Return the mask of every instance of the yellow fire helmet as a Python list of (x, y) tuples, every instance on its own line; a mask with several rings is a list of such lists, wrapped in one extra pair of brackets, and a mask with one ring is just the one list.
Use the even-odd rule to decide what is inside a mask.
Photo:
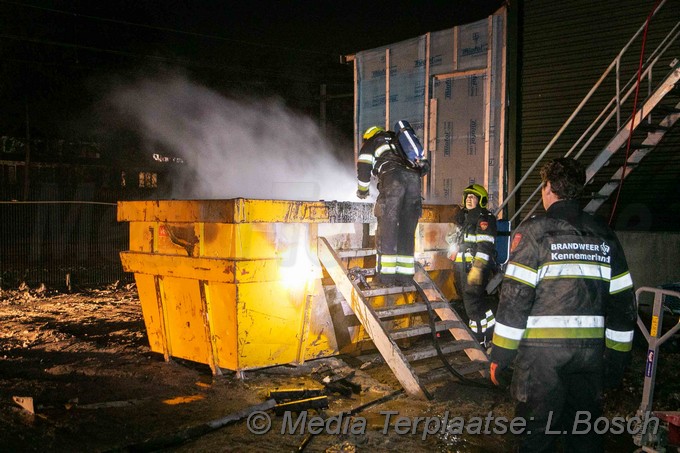
[(363, 134), (363, 140), (367, 140), (374, 136), (376, 134), (384, 131), (384, 129), (378, 126), (372, 126), (365, 130)]
[(463, 194), (463, 199), (462, 203), (465, 207), (465, 200), (468, 194), (472, 194), (476, 195), (479, 199), (479, 206), (482, 208), (486, 208), (488, 204), (488, 193), (486, 189), (482, 185), (476, 184), (471, 184), (464, 189)]

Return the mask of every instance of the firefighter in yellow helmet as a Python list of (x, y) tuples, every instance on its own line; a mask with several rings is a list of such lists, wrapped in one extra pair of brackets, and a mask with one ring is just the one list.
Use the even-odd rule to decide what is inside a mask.
[(376, 265), (376, 276), (373, 280), (374, 284), (383, 286), (412, 284), (415, 271), (414, 248), (416, 227), (422, 211), (421, 177), (429, 171), (429, 165), (419, 141), (408, 122), (403, 120), (396, 123), (399, 128), (397, 133), (375, 126), (369, 127), (362, 135), (363, 143), (359, 152), (357, 168), (358, 184), (357, 197), (364, 200), (369, 194), (371, 175), (377, 176), (379, 193), (374, 208), (374, 212), (378, 222), (376, 237), (377, 260)]
[(491, 272), (495, 267), (495, 242), (497, 230), (495, 216), (487, 209), (488, 203), (488, 191), (480, 184), (471, 184), (463, 190), (463, 209), (459, 212), (456, 222), (460, 227), (455, 235), (450, 235), (447, 239), (451, 245), (450, 249), (449, 258), (455, 261), (457, 292), (462, 295), (466, 313), (469, 319), (469, 327), (478, 340), (486, 346), (490, 343), (495, 322), (494, 315), (492, 308), (486, 296), (486, 287), (491, 276)]

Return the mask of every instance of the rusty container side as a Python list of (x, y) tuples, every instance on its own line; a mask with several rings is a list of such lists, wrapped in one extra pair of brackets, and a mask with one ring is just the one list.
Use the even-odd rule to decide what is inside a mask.
[[(233, 199), (229, 200), (171, 200), (118, 202), (118, 220), (130, 224), (130, 250), (120, 252), (124, 270), (135, 275), (151, 350), (163, 354), (166, 360), (176, 357), (207, 364), (218, 374), (222, 368), (237, 371), (289, 363), (300, 363), (308, 359), (327, 356), (352, 348), (364, 338), (360, 327), (352, 326), (348, 337), (344, 325), (336, 326), (332, 312), (337, 301), (328, 300), (328, 279), (324, 278), (316, 254), (316, 240), (320, 230), (340, 247), (361, 246), (366, 229), (363, 224), (374, 223), (371, 204), (365, 203)], [(421, 258), (430, 271), (447, 273), (451, 263), (441, 261), (441, 233), (455, 213), (450, 206), (426, 206), (418, 231), (417, 246)], [(301, 282), (290, 283), (284, 276), (286, 272), (304, 274)], [(310, 269), (298, 270), (300, 263), (311, 264)]]

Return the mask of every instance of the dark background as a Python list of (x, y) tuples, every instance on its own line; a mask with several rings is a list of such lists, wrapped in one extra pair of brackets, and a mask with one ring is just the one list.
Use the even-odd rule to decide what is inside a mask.
[(280, 96), (288, 106), (314, 117), (319, 115), (320, 84), (325, 84), (329, 99), (327, 115), (329, 126), (345, 136), (352, 137), (353, 77), (352, 64), (340, 64), (341, 56), (388, 44), (486, 17), (503, 4), (502, 0), (460, 0), (443, 2), (345, 1), (160, 1), (156, 0), (80, 1), (0, 1), (0, 54), (2, 61), (0, 72), (0, 135), (25, 136), (28, 122), (32, 137), (86, 138), (97, 134), (97, 126), (89, 110), (111, 83), (142, 76), (180, 70), (193, 80), (226, 95)]

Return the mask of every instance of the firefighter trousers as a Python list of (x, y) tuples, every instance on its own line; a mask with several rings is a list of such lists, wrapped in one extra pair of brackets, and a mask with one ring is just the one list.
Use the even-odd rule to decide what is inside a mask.
[(378, 273), (384, 275), (414, 275), (414, 260), (415, 230), (422, 211), (421, 184), (420, 175), (414, 171), (404, 168), (398, 167), (380, 175), (378, 185), (379, 193), (375, 206), (375, 215), (377, 219), (376, 246), (378, 256), (377, 269)]
[(458, 294), (462, 296), (466, 314), (469, 319), (469, 326), (478, 341), (490, 341), (493, 334), (493, 326), (495, 323), (491, 305), (486, 296), (486, 287), (489, 277), (489, 270), (484, 268), (483, 273), (482, 285), (469, 285), (467, 282), (466, 264), (462, 262), (455, 262), (456, 273), (455, 277), (456, 283), (456, 287)]
[[(526, 422), (526, 428), (522, 437), (520, 452), (551, 452), (556, 450), (556, 442), (561, 438), (563, 442), (563, 452), (603, 452), (603, 438), (592, 429), (595, 420), (602, 415), (603, 367), (604, 346), (600, 340), (573, 340), (574, 346), (565, 346), (564, 341), (538, 346), (520, 346), (516, 360), (511, 387), (511, 393), (517, 404), (515, 416), (523, 418)], [(589, 416), (590, 426), (584, 422)]]

